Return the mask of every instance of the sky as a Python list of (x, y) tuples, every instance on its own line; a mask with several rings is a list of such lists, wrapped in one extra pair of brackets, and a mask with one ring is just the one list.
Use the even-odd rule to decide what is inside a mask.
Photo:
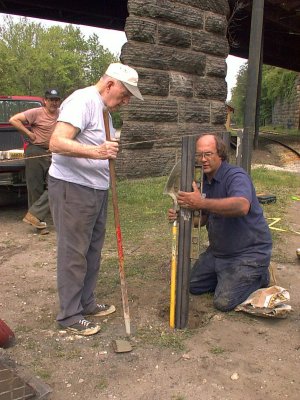
[[(95, 33), (99, 36), (99, 40), (102, 46), (107, 49), (112, 53), (118, 56), (120, 55), (122, 46), (127, 41), (125, 33), (122, 31), (117, 31), (106, 29), (92, 27), (81, 25), (73, 25), (79, 27), (83, 34), (87, 37), (94, 33)], [(227, 64), (227, 74), (226, 79), (228, 91), (227, 94), (227, 101), (230, 101), (232, 88), (236, 85), (236, 77), (240, 67), (248, 60), (232, 56), (228, 56), (226, 60)], [(28, 18), (28, 20), (40, 23), (46, 26), (57, 25), (64, 26), (67, 24), (56, 21), (50, 21), (41, 19), (33, 18)], [(0, 14), (0, 24), (4, 23), (3, 22), (3, 18), (8, 14)], [(12, 16), (17, 23), (20, 18), (19, 16)]]

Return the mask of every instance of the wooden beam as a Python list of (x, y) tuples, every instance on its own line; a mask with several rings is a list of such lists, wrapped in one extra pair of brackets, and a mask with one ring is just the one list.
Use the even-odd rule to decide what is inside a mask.
[(242, 144), (242, 166), (250, 175), (251, 171), (251, 161), (253, 145), (253, 141), (255, 128), (255, 121), (257, 98), (257, 93), (259, 74), (261, 47), (264, 8), (264, 0), (253, 0), (250, 37), (249, 51), (248, 70), (246, 98), (245, 108), (244, 125)]

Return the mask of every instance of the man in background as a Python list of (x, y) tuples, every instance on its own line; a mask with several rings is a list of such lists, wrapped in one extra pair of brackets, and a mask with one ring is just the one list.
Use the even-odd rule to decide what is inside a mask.
[(49, 152), (49, 142), (57, 121), (61, 97), (56, 89), (50, 89), (45, 92), (43, 107), (33, 108), (17, 114), (11, 117), (9, 121), (26, 139), (25, 158), (25, 169), (28, 200), (28, 211), (23, 219), (23, 221), (37, 228), (40, 233), (44, 234), (49, 233), (46, 222), (44, 222), (45, 218), (50, 211), (49, 206), (47, 186), (47, 180), (48, 172), (51, 162), (51, 155)]

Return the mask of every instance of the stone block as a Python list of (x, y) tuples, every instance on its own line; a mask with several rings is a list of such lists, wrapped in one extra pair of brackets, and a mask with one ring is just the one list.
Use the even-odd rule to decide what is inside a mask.
[(171, 70), (201, 76), (204, 74), (206, 59), (205, 55), (190, 51), (186, 51), (178, 49), (173, 49), (162, 46), (154, 46), (137, 44), (137, 43), (128, 42), (123, 45), (121, 59), (123, 63), (140, 67), (164, 70)]
[(173, 123), (158, 123), (134, 122), (134, 124), (126, 123), (123, 126), (121, 132), (121, 151), (118, 156), (126, 154), (126, 150), (159, 148), (173, 148), (181, 143), (181, 137), (185, 132), (183, 124)]
[(159, 122), (177, 122), (178, 118), (178, 108), (176, 100), (164, 100), (159, 98), (155, 99), (150, 99), (148, 98), (143, 101), (132, 99), (128, 106), (124, 106), (121, 115), (123, 120), (132, 121)]
[(225, 80), (220, 78), (204, 77), (206, 78), (195, 78), (194, 85), (194, 95), (199, 98), (205, 98), (211, 100), (219, 100), (225, 102), (227, 94), (227, 84)]
[(227, 70), (227, 66), (226, 62), (224, 58), (215, 57), (211, 56), (207, 56), (206, 59), (206, 74), (209, 76), (213, 76), (223, 78), (227, 77), (226, 76)]
[(174, 164), (179, 153), (177, 146), (172, 148), (162, 148), (162, 147), (150, 149), (142, 149), (126, 150), (117, 158), (116, 165), (116, 171), (118, 178), (132, 178), (160, 176), (168, 175)]
[(201, 124), (210, 122), (210, 105), (208, 101), (203, 100), (203, 101), (199, 100), (187, 101), (179, 100), (179, 123), (187, 122), (190, 123), (197, 123)]
[(175, 2), (166, 0), (163, 1), (159, 0), (155, 0), (146, 2), (143, 0), (128, 0), (128, 10), (130, 15), (135, 15), (144, 18), (148, 17), (157, 20), (165, 21), (174, 23), (180, 25), (186, 26), (192, 28), (203, 29), (203, 11), (192, 7), (188, 7), (184, 4), (180, 4), (179, 2)]
[(128, 40), (132, 40), (154, 44), (156, 41), (155, 37), (156, 35), (157, 24), (134, 17), (129, 16), (126, 21), (125, 31)]
[(226, 17), (222, 15), (222, 16), (214, 14), (210, 15), (209, 14), (205, 20), (205, 30), (208, 32), (219, 34), (225, 37), (227, 28), (227, 22)]
[(152, 148), (156, 140), (160, 138), (157, 128), (157, 124), (146, 122), (136, 122), (133, 124), (126, 122), (122, 126), (120, 138), (121, 146), (121, 152), (125, 149), (131, 150), (137, 147), (142, 148)]
[(139, 86), (140, 90), (143, 95), (162, 96), (168, 96), (169, 92), (169, 88), (170, 82), (169, 73), (165, 71), (161, 71), (152, 69), (138, 69), (139, 79)]
[(187, 97), (192, 97), (193, 95), (193, 78), (187, 75), (184, 75), (179, 73), (171, 72), (170, 75), (170, 95), (172, 96)]
[(191, 45), (191, 33), (183, 29), (180, 29), (164, 25), (159, 25), (158, 28), (158, 38), (157, 43), (159, 44), (172, 46), (184, 48), (189, 48)]
[(201, 52), (221, 56), (225, 58), (227, 57), (229, 51), (229, 47), (227, 39), (220, 37), (216, 38), (216, 36), (210, 33), (202, 32), (193, 32), (192, 39), (192, 49)]
[(215, 125), (220, 125), (225, 124), (226, 120), (226, 106), (224, 102), (221, 102), (211, 101), (211, 123)]
[(229, 13), (229, 5), (227, 0), (177, 0), (179, 3), (197, 8), (205, 11), (209, 11), (220, 14), (224, 14), (225, 15)]

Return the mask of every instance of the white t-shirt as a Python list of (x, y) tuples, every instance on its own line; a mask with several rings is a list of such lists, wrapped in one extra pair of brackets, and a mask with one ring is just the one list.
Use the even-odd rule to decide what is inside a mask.
[[(106, 139), (103, 115), (104, 104), (100, 95), (95, 86), (91, 86), (86, 88), (77, 90), (66, 99), (61, 106), (58, 121), (69, 123), (81, 130), (74, 140), (87, 145), (101, 145)], [(49, 175), (58, 179), (74, 183), (96, 189), (105, 190), (109, 189), (109, 164), (108, 160), (99, 160), (75, 157), (70, 157), (53, 153), (52, 158), (52, 163), (49, 170)], [(110, 116), (110, 129), (111, 137), (115, 138), (115, 130), (112, 125), (112, 121)]]

